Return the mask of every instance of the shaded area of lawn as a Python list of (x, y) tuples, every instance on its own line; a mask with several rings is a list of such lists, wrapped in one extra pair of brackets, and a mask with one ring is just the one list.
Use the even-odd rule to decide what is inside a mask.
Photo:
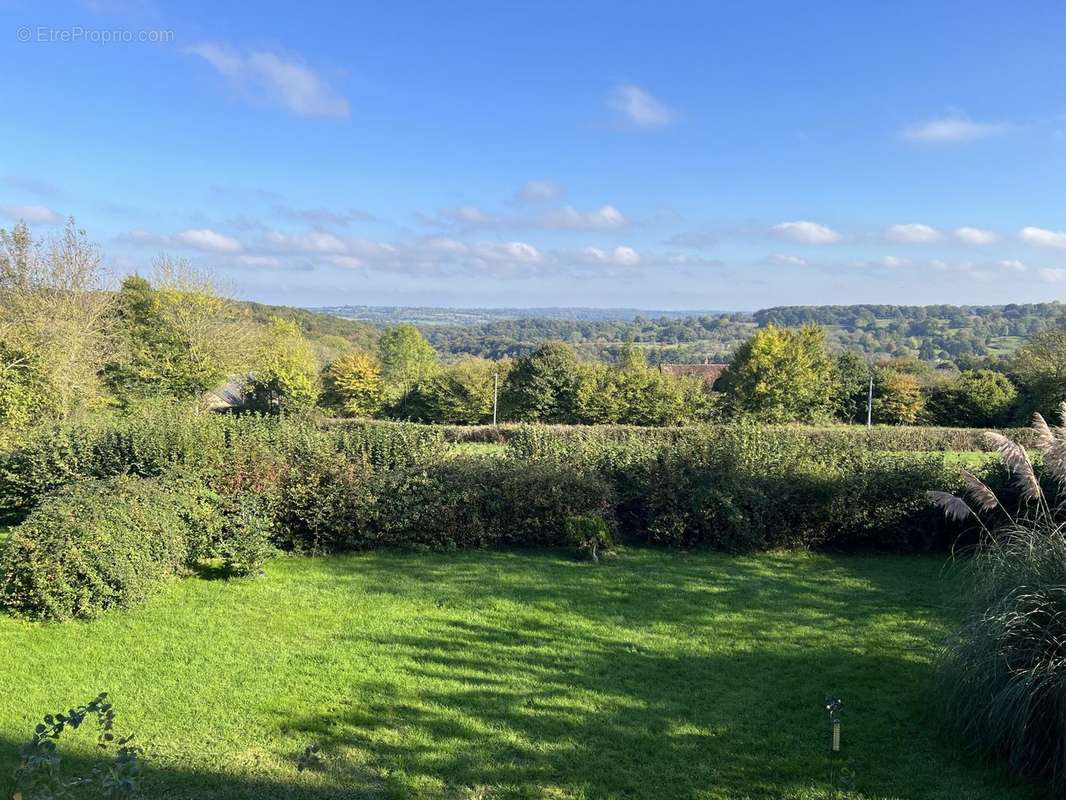
[[(0, 649), (7, 654), (0, 676), (5, 701), (0, 711), (0, 787), (14, 765), (14, 742), (27, 736), (38, 716), (111, 691), (123, 730), (133, 730), (146, 749), (148, 796), (174, 798), (439, 798), (817, 798), (830, 796), (823, 699), (827, 691), (844, 696), (844, 753), (837, 763), (854, 773), (852, 798), (1029, 798), (1041, 795), (970, 759), (936, 729), (926, 709), (930, 659), (944, 625), (942, 562), (939, 558), (778, 555), (747, 557), (631, 550), (601, 568), (554, 553), (372, 554), (277, 561), (256, 581), (183, 580), (146, 608), (111, 614), (96, 622), (49, 627), (0, 617)], [(295, 769), (299, 753), (312, 741), (321, 745), (322, 762), (302, 774)], [(75, 755), (91, 758), (87, 745)]]

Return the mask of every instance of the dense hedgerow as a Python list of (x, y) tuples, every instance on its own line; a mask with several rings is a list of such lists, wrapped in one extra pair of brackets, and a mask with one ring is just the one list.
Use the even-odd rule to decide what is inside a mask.
[[(779, 441), (789, 440), (821, 448), (843, 448), (901, 452), (991, 451), (995, 449), (985, 438), (988, 429), (876, 425), (871, 427), (840, 425), (821, 426), (803, 425), (759, 425), (768, 435)], [(698, 441), (713, 441), (727, 431), (746, 423), (742, 420), (733, 424), (654, 428), (608, 425), (601, 426), (531, 425), (501, 426), (502, 437), (510, 447), (525, 456), (612, 444), (633, 444), (648, 446)], [(1035, 446), (1034, 436), (1028, 428), (1000, 431), (1027, 447)], [(478, 428), (474, 428), (473, 438), (463, 439), (460, 429), (449, 429), (449, 438), (455, 441), (487, 441)]]
[(928, 506), (925, 491), (958, 481), (942, 454), (879, 451), (837, 439), (817, 444), (808, 437), (792, 435), (791, 429), (741, 424), (702, 430), (682, 430), (669, 438), (587, 434), (534, 427), (516, 432), (510, 443), (511, 457), (522, 462), (561, 462), (609, 481), (617, 498), (616, 513), (621, 531), (631, 540), (687, 547), (708, 546), (730, 550), (823, 546), (908, 551), (947, 548), (959, 533)]
[(335, 456), (323, 455), (289, 474), (281, 486), (279, 525), (290, 548), (320, 550), (363, 549), (382, 546), (445, 549), (507, 545), (566, 545), (566, 521), (572, 516), (591, 514), (611, 520), (614, 504), (610, 486), (601, 478), (558, 463), (527, 463), (498, 459), (460, 458), (444, 459), (422, 465), (375, 471)]
[(146, 599), (171, 577), (184, 573), (199, 562), (211, 561), (229, 575), (253, 575), (275, 551), (272, 496), (248, 491), (226, 496), (207, 487), (198, 477), (188, 478), (176, 472), (155, 479), (126, 476), (79, 480), (46, 497), (11, 534), (0, 550), (0, 604), (28, 616), (50, 619), (89, 618), (113, 606), (132, 606)]
[(429, 461), (442, 455), (446, 447), (442, 430), (408, 423), (366, 422), (322, 426), (312, 418), (277, 418), (254, 415), (222, 415), (196, 412), (181, 403), (145, 404), (127, 413), (88, 421), (43, 425), (30, 432), (22, 444), (0, 455), (0, 523), (18, 522), (47, 494), (78, 479), (130, 475), (152, 478), (177, 468), (212, 485), (234, 480), (237, 470), (253, 481), (295, 459), (308, 448), (340, 453), (350, 460), (385, 469)]
[(209, 500), (195, 484), (170, 484), (159, 481), (123, 477), (79, 482), (49, 497), (20, 525), (11, 532), (0, 557), (0, 601), (15, 612), (40, 618), (61, 620), (76, 617), (92, 617), (113, 606), (128, 606), (144, 600), (172, 577), (184, 571), (192, 554), (213, 537), (222, 521)]
[[(958, 485), (942, 454), (884, 450), (889, 428), (855, 432), (745, 423), (704, 427), (666, 428), (520, 426), (509, 432), (508, 458), (462, 458), (450, 453), (445, 429), (405, 423), (324, 423), (316, 419), (193, 414), (178, 406), (151, 406), (95, 423), (43, 426), (0, 460), (0, 494), (8, 520), (28, 519), (12, 533), (5, 570), (5, 599), (19, 610), (51, 617), (92, 614), (106, 606), (137, 601), (162, 579), (201, 558), (218, 558), (235, 574), (253, 573), (275, 546), (313, 552), (382, 547), (450, 548), (568, 544), (568, 524), (574, 517), (599, 518), (628, 541), (682, 547), (712, 547), (729, 550), (832, 547), (907, 551), (948, 548), (958, 534), (925, 502), (924, 491)], [(149, 540), (141, 564), (135, 545)], [(1005, 476), (988, 472), (987, 480), (1003, 483)], [(130, 487), (144, 485), (144, 503)], [(159, 511), (155, 521), (146, 518), (149, 507)], [(51, 589), (43, 576), (59, 575)]]

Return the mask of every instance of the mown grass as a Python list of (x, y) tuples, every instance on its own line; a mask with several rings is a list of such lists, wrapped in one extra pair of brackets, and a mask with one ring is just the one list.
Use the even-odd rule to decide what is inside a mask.
[[(444, 555), (369, 554), (275, 560), (262, 578), (227, 581), (192, 578), (175, 584), (145, 608), (111, 612), (95, 622), (48, 626), (1, 616), (0, 792), (16, 761), (15, 749), (40, 716), (111, 691), (121, 731), (134, 731), (145, 750), (146, 796), (154, 798), (694, 798), (1019, 799), (1040, 796), (969, 757), (932, 722), (929, 707), (930, 660), (946, 626), (944, 561), (935, 557), (769, 555), (750, 557), (631, 550), (599, 567), (553, 552), (472, 552)], [(826, 748), (825, 693), (844, 697), (843, 753), (831, 764)], [(298, 755), (310, 743), (321, 744), (321, 763), (304, 773), (296, 770)], [(852, 772), (854, 789), (831, 796), (830, 767)], [(89, 735), (78, 734), (77, 766), (92, 759)]]

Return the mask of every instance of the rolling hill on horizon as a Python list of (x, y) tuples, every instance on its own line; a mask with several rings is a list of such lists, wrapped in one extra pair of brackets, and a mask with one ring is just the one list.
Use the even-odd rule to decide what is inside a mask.
[(993, 360), (1009, 354), (1037, 331), (1066, 324), (1066, 305), (1057, 302), (992, 306), (929, 305), (925, 306), (872, 305), (778, 306), (751, 312), (654, 311), (624, 308), (455, 308), (404, 306), (342, 306), (308, 309), (247, 303), (256, 317), (284, 316), (297, 322), (310, 338), (339, 337), (360, 348), (372, 349), (382, 328), (405, 322), (417, 325), (446, 361), (471, 356), (491, 358), (513, 357), (527, 353), (546, 340), (561, 340), (571, 344), (582, 358), (613, 361), (627, 341), (643, 349), (651, 363), (727, 362), (736, 348), (756, 330), (769, 324), (792, 326), (811, 323), (825, 327), (831, 347), (857, 351), (872, 359), (907, 355), (931, 362), (950, 362), (970, 366), (983, 359)]

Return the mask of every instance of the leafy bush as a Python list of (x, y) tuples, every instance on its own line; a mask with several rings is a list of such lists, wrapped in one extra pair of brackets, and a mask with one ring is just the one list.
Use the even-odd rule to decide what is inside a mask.
[(614, 505), (609, 486), (599, 478), (560, 464), (517, 462), (497, 459), (455, 458), (414, 466), (374, 472), (340, 458), (323, 457), (293, 473), (283, 488), (280, 519), (284, 539), (291, 547), (312, 550), (361, 549), (381, 546), (444, 549), (506, 545), (566, 545), (566, 520), (586, 512), (610, 517)]
[(933, 501), (952, 519), (977, 522), (983, 535), (971, 561), (964, 623), (949, 642), (938, 664), (936, 690), (946, 716), (973, 750), (1004, 759), (1012, 770), (1025, 777), (1051, 780), (1057, 797), (1066, 793), (1066, 522), (1061, 517), (1062, 507), (1054, 493), (1066, 483), (1066, 426), (1050, 428), (1038, 414), (1033, 428), (1043, 457), (1042, 468), (1034, 466), (1025, 450), (1005, 436), (990, 436), (997, 445), (1018, 499), (1017, 510), (1008, 511), (1001, 492), (969, 473), (964, 473), (965, 490), (962, 496), (941, 491), (931, 493)]
[(443, 431), (440, 427), (398, 422), (370, 421), (353, 421), (342, 425), (333, 424), (327, 428), (337, 450), (351, 459), (361, 461), (377, 469), (388, 469), (407, 466), (433, 460), (443, 455), (447, 449)]
[(252, 430), (266, 424), (253, 418), (241, 419), (194, 412), (188, 404), (165, 402), (144, 402), (127, 414), (101, 417), (85, 421), (44, 424), (32, 431), (23, 444), (0, 457), (0, 508), (5, 522), (17, 522), (50, 492), (81, 478), (101, 478), (127, 474), (143, 477), (156, 477), (178, 467), (187, 473), (218, 475), (228, 464), (231, 447), (235, 441), (245, 439)]
[(170, 486), (158, 481), (122, 477), (78, 482), (48, 498), (9, 535), (0, 564), (0, 600), (9, 608), (26, 615), (57, 620), (94, 616), (110, 607), (132, 605), (155, 593), (166, 580), (183, 571), (189, 559), (194, 524), (200, 527), (207, 516), (202, 500), (189, 486)]
[(701, 429), (681, 429), (667, 435), (639, 436), (622, 427), (600, 432), (529, 427), (515, 431), (509, 446), (515, 460), (563, 462), (606, 479), (615, 489), (619, 527), (632, 539), (676, 546), (709, 546), (729, 550), (750, 550), (771, 547), (862, 547), (903, 551), (947, 548), (955, 534), (927, 505), (924, 491), (943, 484), (946, 477), (943, 455), (877, 451), (840, 437), (817, 442), (802, 429), (741, 424)]
[[(905, 452), (994, 451), (995, 447), (986, 441), (987, 429), (916, 426), (875, 425), (871, 427), (843, 425), (760, 425), (762, 429), (776, 440), (791, 440), (819, 448), (875, 450)], [(576, 447), (583, 450), (618, 444), (653, 447), (696, 442), (712, 442), (745, 421), (741, 420), (736, 423), (663, 428), (614, 425), (592, 426), (545, 425), (507, 425), (496, 429), (517, 456), (525, 458), (567, 453)], [(1037, 444), (1033, 432), (1025, 427), (1000, 430), (1026, 447), (1033, 447)], [(472, 429), (470, 439), (450, 427), (446, 432), (450, 441), (480, 441), (485, 434), (478, 428)]]
[(566, 523), (567, 534), (571, 544), (580, 551), (587, 552), (592, 561), (598, 563), (601, 555), (610, 555), (613, 539), (609, 525), (601, 516), (589, 515), (581, 515), (569, 518)]
[(221, 559), (224, 567), (228, 573), (238, 576), (248, 576), (260, 573), (263, 565), (276, 551), (273, 543), (274, 523), (269, 499), (261, 495), (249, 493), (242, 493), (230, 499), (225, 509), (223, 525), (211, 555)]

